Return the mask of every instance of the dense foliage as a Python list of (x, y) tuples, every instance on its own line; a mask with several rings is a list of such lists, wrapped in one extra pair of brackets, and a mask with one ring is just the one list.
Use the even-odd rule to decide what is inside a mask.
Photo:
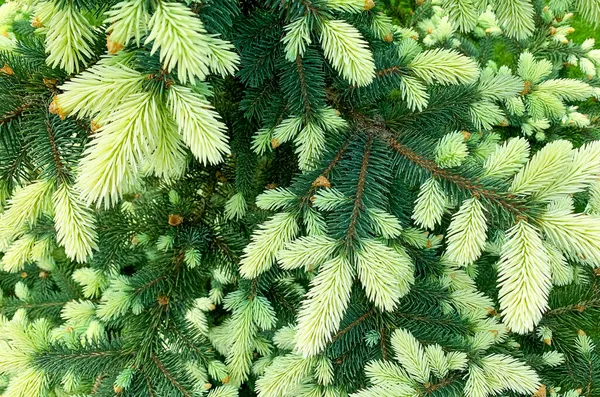
[(0, 5), (0, 390), (4, 397), (129, 396), (289, 397), (600, 396), (600, 121), (600, 52), (593, 39), (570, 41), (574, 17), (592, 26), (600, 22), (600, 0), (420, 0), (413, 2), (358, 0), (14, 0)]

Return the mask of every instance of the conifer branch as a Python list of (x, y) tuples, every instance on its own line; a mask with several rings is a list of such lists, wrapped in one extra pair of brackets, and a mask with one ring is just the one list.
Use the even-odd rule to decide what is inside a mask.
[(150, 356), (157, 367), (169, 381), (172, 385), (180, 391), (184, 397), (192, 397), (193, 394), (182, 386), (171, 374), (165, 367), (164, 365), (154, 353), (153, 351)]
[(361, 115), (355, 115), (355, 121), (359, 129), (376, 136), (388, 144), (391, 149), (414, 164), (428, 171), (436, 178), (447, 180), (463, 190), (468, 190), (473, 197), (482, 197), (503, 208), (512, 214), (524, 218), (528, 218), (527, 210), (523, 203), (507, 194), (498, 192), (484, 187), (479, 181), (465, 177), (450, 170), (441, 168), (432, 160), (428, 159), (402, 144), (395, 138), (393, 133), (383, 126), (368, 120)]
[(65, 165), (63, 163), (59, 150), (57, 146), (53, 127), (50, 119), (47, 113), (45, 118), (46, 132), (47, 130), (52, 156), (57, 170), (58, 176), (62, 183), (67, 183), (67, 176), (64, 169)]
[(302, 63), (302, 58), (299, 56), (297, 56), (295, 61), (298, 72), (300, 82), (300, 86), (301, 96), (303, 101), (304, 109), (305, 114), (308, 115), (312, 113), (312, 109), (311, 108), (309, 95), (307, 90), (306, 77), (304, 71), (304, 67)]
[(344, 328), (339, 331), (332, 337), (332, 341), (334, 342), (342, 336), (351, 330), (355, 327), (359, 325), (364, 321), (368, 319), (373, 316), (376, 312), (374, 308), (373, 307), (370, 311), (362, 315), (357, 319)]
[(358, 181), (356, 193), (354, 200), (354, 205), (346, 237), (346, 243), (349, 247), (353, 243), (355, 238), (356, 224), (360, 216), (360, 213), (363, 208), (363, 197), (370, 156), (372, 143), (373, 143), (373, 137), (369, 136), (365, 144), (363, 158), (361, 165)]
[(26, 103), (9, 112), (0, 117), (0, 126), (3, 125), (7, 124), (14, 120), (19, 118), (23, 113), (23, 112), (32, 107), (34, 106)]
[(559, 315), (570, 312), (581, 312), (589, 308), (600, 308), (600, 299), (592, 299), (590, 300), (584, 300), (572, 305), (556, 308), (551, 310), (547, 312), (547, 316)]
[(104, 380), (104, 375), (101, 374), (96, 377), (96, 378), (92, 388), (90, 392), (91, 395), (95, 395), (98, 392), (103, 380)]

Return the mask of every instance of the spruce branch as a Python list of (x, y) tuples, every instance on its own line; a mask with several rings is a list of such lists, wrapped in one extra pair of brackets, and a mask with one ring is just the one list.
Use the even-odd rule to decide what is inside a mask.
[(33, 105), (31, 104), (25, 103), (13, 110), (5, 114), (0, 117), (0, 126), (7, 124), (17, 119), (27, 110), (33, 107)]
[(151, 356), (152, 360), (160, 371), (176, 389), (180, 391), (184, 397), (192, 397), (194, 392), (189, 391), (179, 383), (177, 379), (165, 368), (165, 366), (156, 355), (152, 351)]
[(468, 178), (450, 170), (439, 167), (435, 162), (419, 154), (397, 140), (394, 133), (381, 124), (372, 121), (359, 114), (354, 114), (354, 120), (358, 128), (367, 133), (376, 136), (386, 143), (391, 149), (412, 163), (424, 169), (436, 178), (445, 180), (468, 192), (474, 197), (479, 197), (484, 198), (504, 209), (513, 215), (520, 218), (528, 219), (529, 215), (526, 207), (523, 202), (505, 193), (499, 192), (486, 188), (477, 180)]
[(354, 201), (353, 208), (348, 229), (345, 240), (347, 246), (351, 246), (355, 241), (356, 237), (355, 235), (357, 223), (363, 209), (363, 199), (366, 177), (368, 170), (369, 162), (371, 151), (371, 147), (373, 143), (373, 137), (369, 136), (365, 144), (364, 149), (363, 157), (359, 174)]

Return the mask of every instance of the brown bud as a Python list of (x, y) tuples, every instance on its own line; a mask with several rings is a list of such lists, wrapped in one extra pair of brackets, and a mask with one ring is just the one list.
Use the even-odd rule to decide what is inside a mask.
[(426, 29), (426, 33), (428, 34), (431, 34), (433, 30), (431, 27), (429, 27)]
[(271, 138), (271, 147), (274, 149), (278, 148), (280, 146), (280, 142), (277, 138), (273, 138), (272, 140)]
[(231, 377), (227, 376), (221, 380), (223, 384), (226, 384), (230, 382), (230, 378)]
[(158, 295), (157, 301), (160, 306), (166, 306), (169, 304), (169, 300), (168, 296), (164, 295), (160, 295), (159, 297)]
[(498, 331), (496, 330), (488, 330), (488, 332), (489, 332), (496, 337), (498, 336)]
[(179, 226), (182, 222), (183, 224), (184, 219), (183, 217), (177, 214), (170, 214), (168, 220), (169, 225), (174, 227), (177, 226)]
[(390, 31), (390, 33), (386, 34), (383, 38), (384, 41), (390, 43), (393, 41), (393, 35)]
[(278, 186), (277, 185), (276, 183), (270, 183), (266, 185), (266, 189), (270, 189), (268, 190), (274, 189)]
[(118, 394), (120, 394), (124, 390), (121, 386), (115, 385), (113, 387), (114, 392)]
[(428, 239), (426, 244), (426, 248), (432, 248), (433, 246), (433, 244), (432, 244), (431, 240)]
[(0, 72), (1, 72), (8, 75), (13, 75), (14, 73), (13, 69), (7, 64), (5, 62), (5, 64), (1, 69), (0, 67)]
[(28, 277), (28, 273), (24, 271), (20, 273), (20, 277), (23, 278), (23, 279)]
[(375, 7), (375, 2), (372, 0), (365, 0), (364, 3), (364, 10), (368, 11), (369, 10)]
[(531, 82), (529, 81), (525, 81), (524, 83), (524, 87), (520, 94), (523, 96), (529, 93), (531, 89)]
[(546, 345), (551, 346), (552, 340), (551, 338), (545, 338), (543, 341)]
[(321, 175), (314, 180), (312, 184), (312, 187), (322, 187), (329, 188), (331, 187), (331, 183), (330, 182), (325, 176)]
[(46, 279), (48, 276), (48, 272), (44, 271), (40, 271), (39, 274), (39, 278)]
[(35, 28), (39, 28), (43, 27), (43, 25), (40, 19), (37, 16), (31, 20), (31, 26)]
[(546, 393), (547, 393), (546, 389), (546, 385), (542, 384), (534, 394), (533, 397), (546, 397)]
[(109, 34), (109, 36), (107, 36), (107, 47), (108, 53), (112, 55), (117, 54), (120, 50), (124, 48), (124, 45), (120, 43), (112, 41)]
[(497, 315), (497, 311), (493, 308), (486, 308), (486, 310), (488, 314), (488, 315), (493, 316)]
[(600, 277), (600, 266), (599, 268), (595, 268), (594, 271), (595, 276)]
[(575, 305), (574, 308), (576, 310), (579, 312), (581, 312), (585, 311), (585, 306), (583, 305)]
[(466, 140), (470, 139), (471, 135), (471, 133), (467, 131), (464, 130), (462, 131), (461, 132), (464, 138), (464, 140)]
[(574, 390), (576, 391), (578, 395), (582, 395), (581, 394), (583, 390), (581, 388), (578, 388)]
[(90, 129), (92, 133), (96, 133), (101, 127), (101, 126), (97, 121), (93, 120), (91, 120), (90, 125)]
[(212, 311), (216, 309), (216, 305), (212, 304), (210, 304), (208, 308), (209, 308), (210, 311)]
[(586, 334), (583, 330), (579, 329), (577, 332), (578, 335), (581, 336), (585, 336)]
[(204, 386), (205, 390), (209, 390), (212, 386), (212, 384), (210, 383), (205, 383)]
[(552, 36), (556, 34), (557, 30), (555, 27), (551, 27), (550, 31), (550, 35)]
[(227, 178), (225, 174), (218, 170), (215, 174), (219, 182), (223, 183), (227, 182)]
[(134, 235), (131, 239), (132, 246), (133, 245), (137, 245), (139, 243), (138, 239), (136, 235)]
[(55, 88), (57, 83), (57, 80), (53, 78), (47, 79), (48, 78), (44, 78), (42, 79), (46, 87), (51, 88)]
[(48, 109), (49, 113), (58, 115), (63, 121), (66, 117), (66, 115), (64, 112), (60, 107), (57, 100), (57, 97), (55, 96)]

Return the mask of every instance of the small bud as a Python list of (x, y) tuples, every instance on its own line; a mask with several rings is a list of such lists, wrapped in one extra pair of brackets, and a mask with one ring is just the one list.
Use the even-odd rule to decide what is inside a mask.
[(227, 182), (227, 177), (221, 171), (217, 170), (215, 175), (219, 181), (220, 182), (224, 183)]
[(276, 188), (277, 186), (277, 184), (275, 183), (270, 183), (266, 185), (266, 189), (271, 190)]
[(586, 334), (583, 330), (579, 329), (577, 332), (578, 335), (581, 336), (586, 336)]
[(600, 268), (595, 268), (594, 271), (594, 273), (596, 277), (600, 277)]
[(428, 34), (431, 34), (433, 30), (431, 27), (429, 27), (426, 29), (426, 33)]
[(546, 397), (546, 393), (547, 393), (546, 389), (546, 385), (542, 384), (534, 394), (533, 397)]
[(92, 133), (96, 133), (101, 127), (101, 126), (97, 121), (93, 120), (91, 120), (90, 125), (90, 129)]
[(31, 26), (35, 28), (39, 28), (43, 27), (43, 25), (40, 19), (37, 16), (31, 20)]
[(486, 310), (488, 314), (488, 315), (493, 316), (497, 315), (497, 311), (493, 308), (486, 308)]
[(205, 382), (204, 387), (205, 390), (209, 390), (212, 386), (212, 384), (210, 383), (206, 383)]
[(567, 30), (568, 33), (572, 33), (576, 31), (575, 30), (573, 27), (569, 27)]
[(160, 306), (166, 306), (169, 304), (169, 300), (168, 296), (164, 295), (160, 295), (159, 297), (158, 295), (157, 301)]
[(322, 175), (318, 177), (315, 180), (312, 184), (313, 187), (322, 187), (329, 188), (331, 187), (331, 183), (330, 182), (325, 176)]
[(212, 304), (211, 303), (208, 307), (210, 311), (214, 311), (216, 309), (216, 305)]
[(461, 132), (464, 138), (464, 140), (466, 140), (470, 139), (471, 135), (471, 133), (467, 131), (464, 130), (462, 131)]
[(112, 55), (117, 54), (120, 50), (124, 48), (124, 45), (120, 43), (112, 41), (109, 36), (111, 35), (107, 36), (107, 47), (108, 53)]
[(529, 93), (531, 89), (531, 82), (529, 81), (525, 81), (524, 83), (524, 87), (520, 94), (523, 96)]
[(48, 272), (44, 271), (40, 271), (39, 274), (39, 278), (46, 279), (48, 276)]
[(63, 121), (66, 117), (66, 115), (59, 105), (58, 106), (57, 96), (55, 96), (53, 100), (50, 104), (48, 109), (49, 113), (58, 115)]
[(28, 277), (28, 273), (24, 271), (20, 273), (20, 277), (24, 279)]
[(493, 31), (492, 30), (491, 28), (487, 28), (486, 30), (485, 28), (485, 33), (489, 34)]
[(118, 394), (120, 394), (124, 390), (121, 386), (115, 385), (113, 387), (114, 392)]
[(134, 235), (131, 239), (132, 246), (133, 245), (137, 245), (139, 242), (137, 235)]
[(433, 244), (432, 244), (431, 240), (428, 239), (426, 244), (426, 248), (432, 248), (433, 246)]
[(5, 64), (1, 69), (0, 67), (0, 72), (1, 72), (8, 75), (13, 75), (14, 73), (13, 69), (7, 64), (5, 62)]
[(179, 226), (182, 222), (183, 224), (184, 219), (183, 217), (177, 214), (170, 214), (168, 220), (169, 225), (174, 227), (177, 226)]
[(230, 381), (230, 376), (226, 376), (226, 377), (222, 379), (222, 383), (225, 384), (229, 383)]
[(550, 35), (553, 36), (556, 34), (557, 30), (555, 27), (551, 27), (550, 31)]
[(546, 345), (551, 346), (552, 340), (551, 338), (545, 338), (543, 341)]
[(383, 38), (384, 41), (390, 43), (393, 41), (393, 35), (390, 31), (390, 33), (386, 34)]
[(273, 138), (272, 140), (271, 138), (271, 146), (274, 150), (275, 149), (280, 146), (280, 142), (277, 138)]
[(55, 88), (57, 83), (57, 80), (53, 78), (49, 79), (45, 78), (43, 78), (43, 81), (46, 87), (51, 88)]
[(488, 332), (489, 332), (496, 337), (498, 336), (498, 331), (496, 330), (488, 330)]
[(365, 0), (364, 3), (364, 10), (368, 11), (375, 7), (375, 2), (372, 0)]
[(584, 312), (585, 310), (585, 306), (583, 305), (575, 305), (574, 308), (576, 310), (579, 312)]

